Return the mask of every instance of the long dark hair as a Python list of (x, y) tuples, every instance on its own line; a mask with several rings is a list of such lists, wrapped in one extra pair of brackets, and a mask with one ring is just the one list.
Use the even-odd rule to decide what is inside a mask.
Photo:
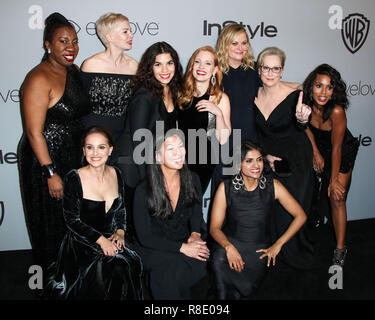
[(180, 62), (179, 57), (175, 49), (166, 42), (158, 42), (148, 47), (142, 56), (138, 67), (137, 72), (133, 79), (132, 86), (134, 91), (142, 87), (146, 88), (155, 98), (162, 97), (163, 93), (163, 87), (155, 77), (153, 73), (153, 67), (157, 55), (165, 53), (169, 53), (173, 60), (175, 67), (175, 73), (172, 79), (168, 85), (171, 91), (172, 97), (173, 99), (177, 99), (179, 93), (182, 89), (182, 84), (183, 70)]
[(46, 61), (48, 58), (48, 53), (45, 44), (46, 41), (50, 43), (52, 43), (53, 38), (56, 30), (62, 27), (69, 27), (75, 30), (74, 26), (67, 20), (64, 16), (57, 12), (55, 12), (48, 16), (45, 20), (45, 26), (43, 36), (43, 47), (45, 51), (44, 55), (43, 56), (42, 61)]
[(344, 108), (345, 111), (348, 107), (349, 103), (346, 92), (346, 83), (343, 81), (339, 72), (328, 64), (321, 64), (312, 71), (307, 77), (303, 83), (304, 97), (304, 103), (312, 107), (315, 103), (313, 96), (313, 86), (317, 75), (326, 75), (331, 78), (331, 83), (333, 87), (333, 94), (331, 98), (324, 107), (323, 112), (323, 121), (325, 122), (331, 115), (335, 105), (339, 105)]
[[(156, 153), (161, 150), (162, 145), (167, 138), (178, 135), (183, 142), (184, 140), (182, 131), (175, 129), (171, 129), (163, 136), (154, 136), (154, 148), (152, 164), (147, 164), (148, 195), (148, 203), (151, 215), (161, 219), (165, 219), (171, 216), (173, 210), (165, 188), (164, 176), (160, 165), (156, 161)], [(184, 198), (184, 202), (187, 206), (191, 206), (195, 203), (200, 201), (196, 190), (194, 184), (192, 175), (185, 162), (179, 171), (180, 175), (180, 191)]]

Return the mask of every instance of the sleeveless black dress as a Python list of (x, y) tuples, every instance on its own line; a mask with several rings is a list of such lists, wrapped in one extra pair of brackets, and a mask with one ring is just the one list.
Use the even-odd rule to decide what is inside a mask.
[(73, 170), (67, 174), (64, 180), (63, 213), (68, 229), (60, 248), (57, 262), (53, 268), (54, 272), (50, 279), (45, 292), (46, 297), (57, 299), (67, 299), (130, 300), (138, 300), (143, 298), (141, 282), (142, 263), (137, 253), (127, 248), (123, 249), (115, 256), (106, 256), (96, 241), (102, 235), (107, 238), (120, 229), (126, 230), (126, 215), (123, 183), (119, 169), (115, 168), (117, 175), (119, 197), (114, 200), (110, 209), (105, 213), (105, 201), (97, 201), (83, 198), (81, 181), (77, 170)]
[(232, 179), (228, 179), (224, 181), (225, 191), (227, 206), (226, 220), (222, 229), (230, 242), (236, 247), (245, 263), (244, 269), (240, 272), (230, 269), (225, 249), (215, 242), (214, 249), (212, 256), (212, 265), (215, 276), (218, 294), (218, 299), (238, 299), (249, 296), (256, 290), (266, 274), (267, 264), (267, 258), (258, 259), (264, 253), (257, 253), (256, 250), (263, 249), (267, 249), (271, 244), (271, 238), (270, 223), (273, 212), (273, 206), (275, 199), (273, 179), (268, 178), (264, 189), (257, 188), (252, 191), (241, 190), (237, 191), (233, 188)]
[[(302, 207), (307, 215), (309, 215), (311, 208), (313, 192), (313, 171), (312, 166), (313, 156), (313, 152), (311, 144), (305, 132), (305, 128), (298, 125), (295, 116), (295, 111), (300, 91), (296, 90), (289, 94), (272, 112), (267, 120), (256, 106), (255, 111), (255, 118), (258, 130), (260, 143), (265, 150), (265, 153), (282, 158), (287, 160), (289, 164), (291, 173), (290, 177), (278, 177), (279, 180), (299, 203)], [(282, 251), (279, 256), (284, 262), (293, 267), (303, 269), (310, 269), (313, 256), (313, 248), (311, 240), (305, 226), (291, 239), (285, 244)], [(274, 216), (273, 225), (273, 235), (275, 240), (281, 236), (289, 226), (293, 218), (281, 205), (277, 204), (275, 208), (277, 212)]]
[(91, 113), (84, 118), (84, 124), (86, 128), (95, 125), (99, 125), (111, 130), (115, 142), (125, 126), (125, 119), (127, 107), (129, 103), (132, 92), (130, 85), (133, 75), (119, 74), (97, 73), (85, 72), (81, 71), (80, 75), (90, 100)]
[[(212, 158), (211, 149), (211, 139), (216, 139), (214, 129), (216, 129), (216, 116), (211, 113), (206, 111), (200, 113), (196, 108), (196, 104), (202, 100), (209, 100), (209, 94), (206, 94), (200, 97), (194, 97), (190, 104), (183, 106), (183, 109), (179, 113), (179, 118), (178, 122), (181, 130), (183, 131), (185, 136), (186, 158), (187, 163), (190, 170), (195, 172), (199, 176), (203, 194), (207, 188), (218, 160), (218, 154), (219, 150), (214, 150), (215, 153)], [(205, 132), (205, 141), (200, 142), (199, 138), (193, 138), (189, 140), (189, 129), (198, 130), (203, 129)], [(199, 147), (201, 142), (203, 147), (206, 143), (207, 148)]]
[[(25, 132), (20, 140), (18, 153), (21, 190), (26, 218), (32, 245), (37, 263), (45, 267), (55, 260), (61, 241), (66, 231), (65, 223), (63, 219), (61, 201), (50, 197), (46, 178), (42, 177), (42, 169), (31, 147)], [(72, 169), (81, 167), (81, 158), (80, 138), (83, 128), (81, 117), (89, 112), (88, 100), (80, 80), (79, 72), (74, 65), (67, 69), (65, 89), (63, 95), (55, 105), (47, 110), (43, 131), (49, 154), (61, 179)]]

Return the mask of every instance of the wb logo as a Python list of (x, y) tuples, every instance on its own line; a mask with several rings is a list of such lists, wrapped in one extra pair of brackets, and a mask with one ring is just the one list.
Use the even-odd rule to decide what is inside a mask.
[(356, 14), (351, 14), (345, 18), (342, 22), (342, 26), (341, 33), (343, 41), (347, 49), (353, 54), (357, 52), (361, 48), (365, 42), (367, 38), (368, 32), (369, 32), (370, 22), (364, 15), (355, 13)]
[(328, 10), (330, 16), (328, 21), (328, 25), (330, 29), (335, 30), (341, 30), (341, 35), (344, 43), (347, 49), (353, 54), (355, 53), (362, 47), (366, 40), (369, 32), (370, 26), (370, 22), (363, 14), (355, 13), (350, 14), (343, 20), (343, 8), (338, 5), (331, 5)]

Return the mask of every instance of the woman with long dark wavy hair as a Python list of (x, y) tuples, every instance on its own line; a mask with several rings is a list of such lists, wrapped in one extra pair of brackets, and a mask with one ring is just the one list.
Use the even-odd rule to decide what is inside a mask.
[[(219, 299), (238, 299), (252, 295), (259, 286), (266, 274), (266, 267), (275, 266), (276, 258), (286, 242), (290, 240), (303, 225), (306, 220), (306, 215), (300, 205), (282, 184), (271, 176), (266, 174), (263, 151), (261, 147), (255, 143), (248, 141), (244, 141), (241, 146), (241, 163), (239, 173), (219, 185), (213, 204), (210, 228), (210, 232), (215, 241), (212, 257), (212, 262), (216, 280), (218, 296)], [(293, 218), (285, 232), (273, 241), (271, 233), (272, 218), (275, 200), (277, 200)]]
[(353, 137), (347, 127), (347, 120), (345, 111), (349, 104), (346, 92), (346, 85), (339, 72), (328, 64), (322, 64), (315, 68), (308, 76), (304, 82), (305, 103), (313, 108), (309, 122), (309, 127), (306, 131), (312, 144), (314, 153), (313, 162), (314, 169), (322, 178), (322, 198), (328, 200), (323, 196), (328, 195), (330, 204), (332, 211), (332, 219), (336, 237), (337, 245), (333, 255), (332, 263), (338, 265), (343, 266), (347, 252), (345, 241), (347, 217), (346, 204), (347, 194), (356, 157), (359, 145), (358, 140)]
[[(125, 123), (125, 127), (123, 131), (115, 144), (115, 150), (112, 162), (122, 171), (126, 185), (127, 207), (132, 212), (132, 205), (134, 189), (140, 181), (144, 179), (146, 175), (146, 167), (143, 161), (144, 152), (135, 152), (137, 147), (141, 144), (140, 148), (143, 150), (148, 148), (147, 141), (139, 140), (134, 139), (134, 133), (140, 129), (146, 129), (143, 133), (144, 136), (154, 131), (157, 121), (161, 121), (165, 129), (175, 128), (178, 127), (178, 115), (177, 98), (181, 89), (182, 77), (182, 68), (177, 52), (172, 46), (165, 42), (157, 42), (150, 46), (144, 53), (138, 66), (137, 72), (133, 79), (132, 86), (134, 94), (130, 101), (127, 112)], [(132, 242), (132, 221), (128, 221), (128, 239)]]
[(206, 271), (206, 261), (209, 256), (209, 251), (201, 236), (201, 231), (203, 223), (202, 208), (201, 204), (202, 196), (199, 179), (196, 174), (191, 173), (184, 162), (185, 152), (182, 133), (177, 130), (171, 130), (164, 136), (156, 137), (154, 145), (154, 156), (153, 163), (147, 165), (147, 178), (135, 189), (133, 217), (136, 233), (136, 241), (135, 248), (142, 258), (144, 269), (150, 273), (150, 285), (151, 293), (154, 299), (191, 299), (191, 287), (205, 277)]

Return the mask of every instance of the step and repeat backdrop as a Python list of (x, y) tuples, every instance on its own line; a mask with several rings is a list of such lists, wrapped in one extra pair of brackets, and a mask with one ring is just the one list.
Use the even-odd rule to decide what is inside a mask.
[[(148, 0), (134, 1), (112, 0), (105, 1), (93, 0), (38, 1), (28, 0), (2, 0), (0, 4), (0, 41), (2, 45), (0, 67), (0, 250), (31, 249), (21, 200), (17, 164), (17, 146), (22, 133), (19, 99), (19, 89), (27, 72), (39, 63), (43, 54), (42, 39), (44, 20), (49, 14), (56, 11), (61, 13), (73, 23), (78, 33), (80, 49), (76, 64), (80, 65), (88, 57), (104, 49), (95, 33), (95, 21), (106, 12), (121, 13), (129, 17), (133, 34), (133, 49), (127, 53), (139, 61), (142, 54), (147, 47), (156, 41), (167, 41), (178, 51), (184, 68), (194, 50), (205, 45), (215, 46), (218, 35), (222, 27), (231, 22), (241, 23), (248, 33), (255, 56), (266, 46), (278, 46), (286, 52), (287, 57), (283, 80), (301, 83), (312, 69), (322, 63), (330, 64), (339, 70), (347, 84), (347, 91), (351, 104), (347, 113), (349, 130), (360, 140), (360, 148), (352, 179), (351, 189), (348, 198), (348, 220), (375, 218), (374, 206), (375, 202), (373, 183), (375, 179), (374, 161), (375, 115), (374, 95), (375, 91), (375, 68), (373, 60), (375, 49), (375, 3), (371, 0), (352, 1), (348, 0), (325, 1), (269, 0), (261, 1), (239, 0), (194, 0), (186, 1), (164, 0), (158, 1)], [(206, 194), (203, 205), (205, 215), (210, 200)]]

